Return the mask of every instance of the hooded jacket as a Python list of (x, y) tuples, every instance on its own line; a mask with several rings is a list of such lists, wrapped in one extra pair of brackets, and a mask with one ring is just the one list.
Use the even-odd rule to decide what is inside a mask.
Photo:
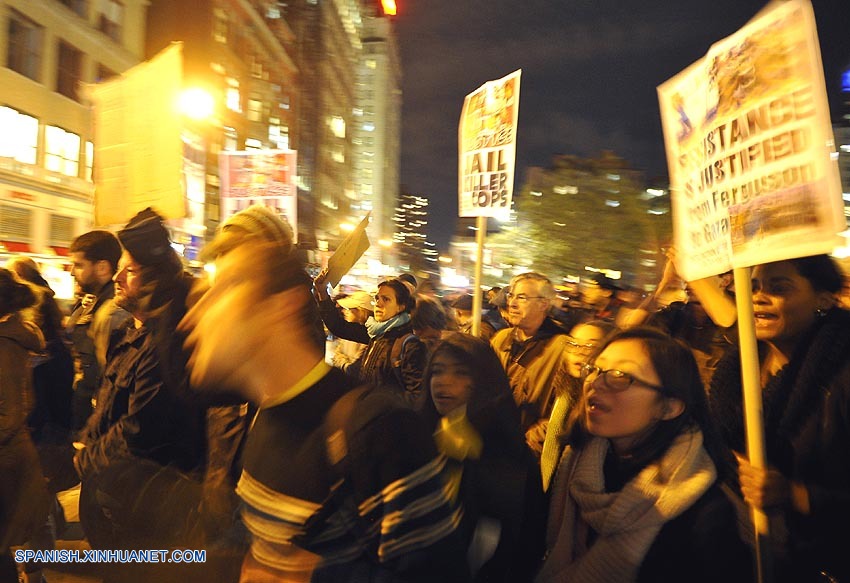
[(0, 446), (4, 446), (13, 440), (25, 426), (26, 417), (33, 407), (33, 397), (32, 374), (29, 362), (29, 351), (42, 351), (45, 345), (43, 336), (37, 326), (31, 322), (25, 322), (18, 314), (14, 314), (0, 323)]

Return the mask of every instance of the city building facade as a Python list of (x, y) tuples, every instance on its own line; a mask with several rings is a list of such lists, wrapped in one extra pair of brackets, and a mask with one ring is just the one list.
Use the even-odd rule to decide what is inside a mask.
[(0, 167), (0, 237), (2, 254), (26, 253), (37, 257), (59, 297), (72, 297), (70, 278), (51, 275), (61, 270), (69, 244), (77, 235), (91, 228), (94, 202), (92, 120), (82, 84), (106, 80), (139, 63), (144, 57), (144, 28), (147, 0), (2, 0), (0, 4)]

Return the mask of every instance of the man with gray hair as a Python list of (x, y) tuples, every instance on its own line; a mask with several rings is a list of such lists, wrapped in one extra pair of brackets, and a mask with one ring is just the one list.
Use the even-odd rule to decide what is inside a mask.
[(555, 294), (551, 281), (544, 275), (534, 272), (528, 272), (513, 277), (507, 294), (508, 322), (511, 326), (496, 333), (490, 341), (509, 378), (515, 401), (521, 412), (521, 422), (529, 447), (539, 456), (541, 451), (558, 379), (565, 379), (557, 373), (565, 364), (565, 349), (568, 337), (548, 314)]

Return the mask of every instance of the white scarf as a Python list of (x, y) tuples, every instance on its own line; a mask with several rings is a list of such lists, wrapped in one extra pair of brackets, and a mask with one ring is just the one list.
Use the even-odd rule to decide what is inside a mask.
[[(660, 459), (644, 468), (618, 492), (605, 493), (603, 466), (609, 443), (607, 439), (595, 437), (581, 450), (566, 447), (555, 477), (547, 529), (547, 558), (536, 579), (537, 583), (560, 582), (579, 583), (622, 582), (635, 581), (641, 563), (663, 525), (692, 506), (716, 480), (715, 466), (702, 445), (702, 433), (696, 429), (679, 435)], [(587, 549), (588, 528), (597, 534), (596, 541)]]

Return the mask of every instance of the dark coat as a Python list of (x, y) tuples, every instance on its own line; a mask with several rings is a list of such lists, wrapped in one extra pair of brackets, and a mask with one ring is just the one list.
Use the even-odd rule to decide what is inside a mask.
[(147, 325), (135, 329), (132, 318), (125, 325), (122, 336), (111, 349), (109, 362), (104, 373), (104, 382), (98, 394), (97, 406), (81, 435), (86, 447), (78, 455), (81, 476), (84, 480), (88, 474), (101, 471), (117, 460), (125, 460), (130, 456), (148, 459), (162, 465), (173, 465), (182, 470), (189, 471), (200, 466), (204, 458), (204, 435), (203, 410), (188, 401), (185, 394), (170, 382), (160, 358), (151, 328)]
[(10, 545), (20, 544), (28, 540), (36, 527), (44, 523), (49, 506), (48, 494), (37, 454), (25, 423), (27, 413), (32, 404), (32, 374), (29, 363), (29, 352), (44, 349), (43, 337), (34, 324), (23, 322), (17, 313), (0, 324), (0, 552), (6, 552)]
[[(850, 580), (850, 495), (850, 346), (850, 312), (834, 309), (821, 319), (800, 343), (789, 363), (763, 389), (764, 428), (766, 439), (767, 461), (787, 478), (805, 484), (809, 494), (811, 513), (806, 517), (786, 509), (785, 516), (790, 534), (789, 564), (778, 570), (780, 580), (801, 581), (824, 569), (841, 581)], [(740, 452), (745, 451), (740, 362), (738, 351), (731, 351), (719, 365), (712, 382), (710, 402), (723, 436), (731, 448)]]
[[(76, 432), (82, 428), (92, 411), (91, 401), (101, 384), (106, 347), (108, 347), (110, 334), (131, 315), (114, 305), (114, 282), (108, 281), (90, 304), (81, 302), (75, 305), (68, 320), (66, 331), (72, 343), (75, 369), (73, 411), (73, 428)], [(104, 320), (104, 325), (98, 326), (99, 322)]]
[(402, 395), (407, 403), (418, 408), (423, 400), (422, 380), (428, 354), (425, 344), (415, 336), (402, 347), (405, 338), (414, 334), (409, 323), (387, 331), (379, 337), (370, 338), (364, 325), (345, 321), (339, 313), (333, 301), (329, 299), (319, 302), (321, 316), (329, 331), (337, 337), (369, 345), (359, 360), (345, 370), (362, 382), (380, 386), (393, 388), (398, 394)]
[(753, 581), (753, 562), (749, 550), (738, 534), (737, 520), (734, 508), (717, 483), (716, 483), (689, 508), (679, 516), (665, 524), (659, 532), (639, 567), (637, 583), (658, 583), (686, 581), (696, 583), (741, 583)]

